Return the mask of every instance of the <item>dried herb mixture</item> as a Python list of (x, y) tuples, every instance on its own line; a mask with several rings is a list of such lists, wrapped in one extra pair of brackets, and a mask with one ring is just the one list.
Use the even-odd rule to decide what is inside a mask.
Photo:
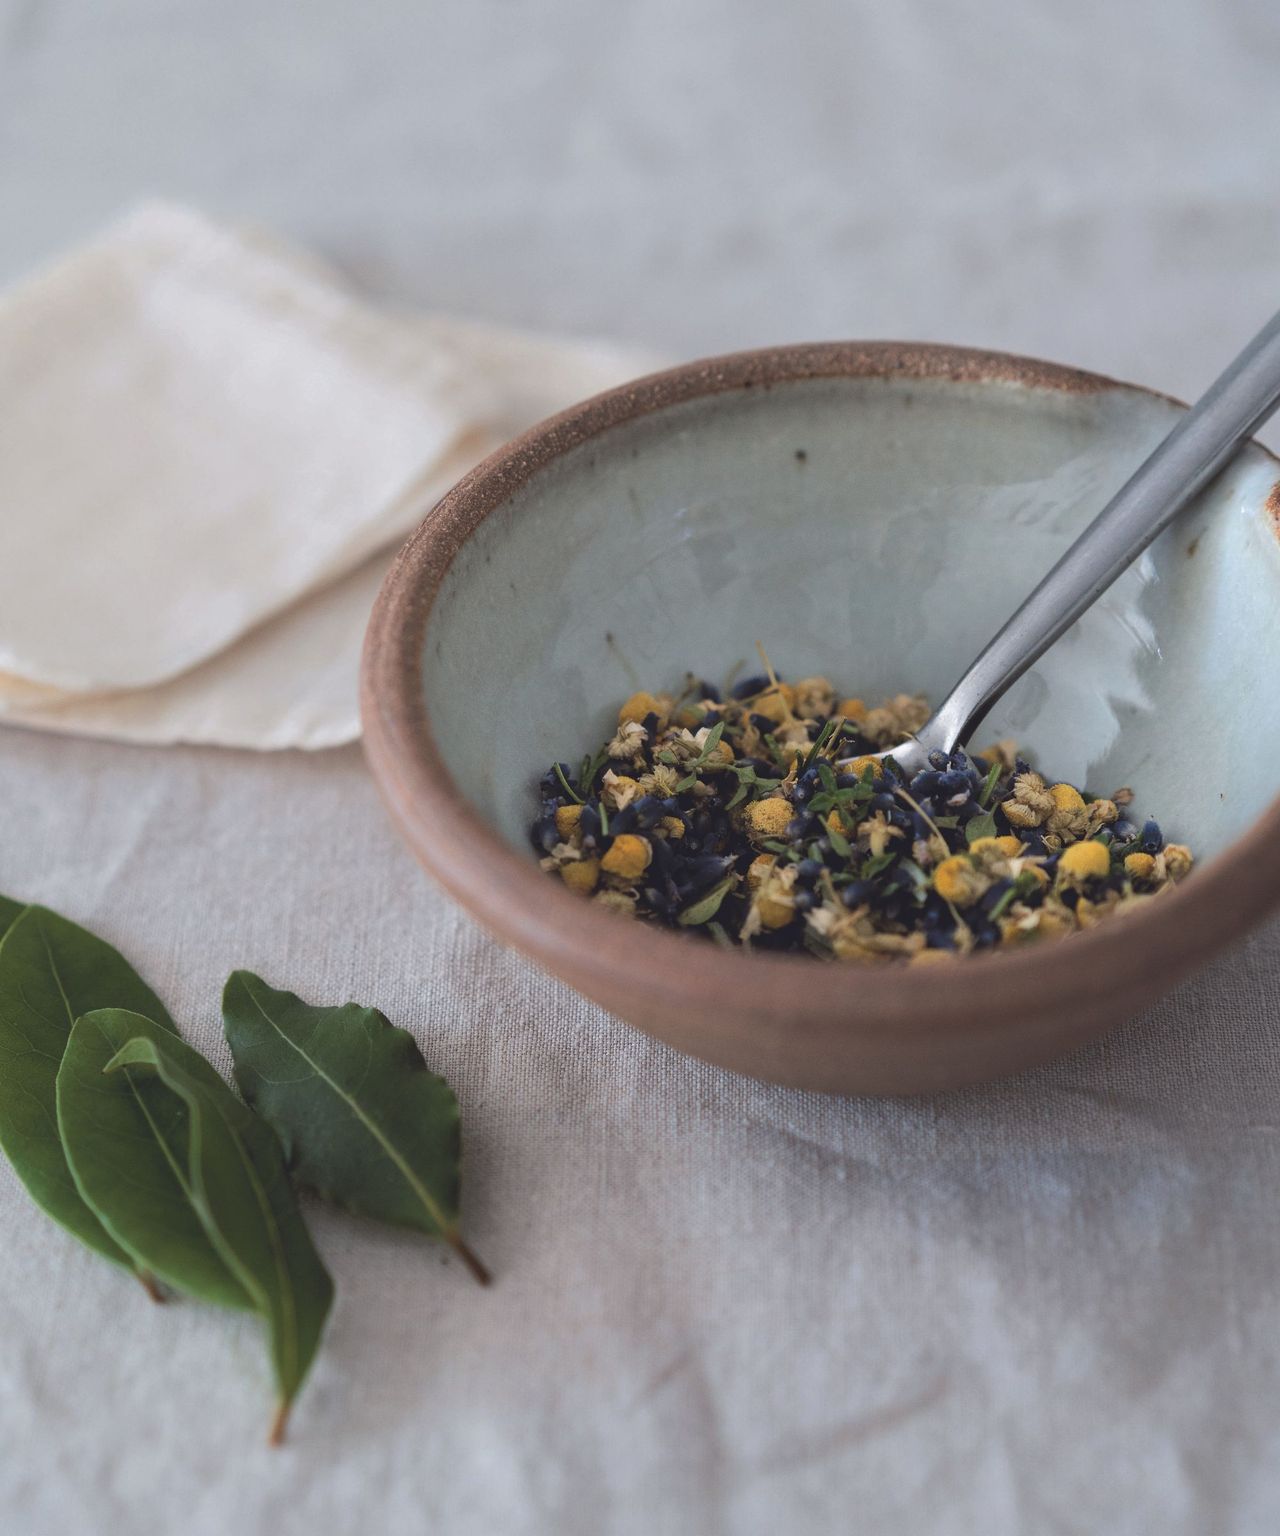
[(822, 958), (874, 962), (905, 956), (917, 964), (982, 949), (1005, 948), (1065, 936), (1150, 901), (1191, 870), (1192, 854), (1183, 844), (1166, 844), (1157, 822), (1130, 820), (1132, 792), (1124, 788), (1104, 799), (1042, 776), (1005, 741), (978, 752), (932, 753), (928, 769), (908, 778), (895, 760), (869, 756), (919, 731), (930, 713), (924, 697), (900, 695), (875, 707), (840, 695), (825, 677), (783, 682), (771, 671), (738, 683), (726, 694), (690, 674), (680, 696), (637, 692), (620, 707), (615, 736), (577, 767), (556, 763), (540, 781), (541, 808), (530, 835), (543, 867), (585, 897), (621, 914), (702, 933), (722, 945), (805, 951)]

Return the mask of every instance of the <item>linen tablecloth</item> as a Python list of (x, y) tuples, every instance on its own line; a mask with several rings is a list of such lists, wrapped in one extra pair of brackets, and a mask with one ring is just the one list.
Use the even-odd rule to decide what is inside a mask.
[[(281, 1452), (263, 1445), (270, 1386), (255, 1323), (180, 1301), (162, 1308), (39, 1216), (8, 1169), (0, 1169), (0, 1524), (13, 1533), (533, 1532), (1274, 1532), (1280, 1520), (1280, 927), (1274, 923), (1109, 1042), (1019, 1080), (929, 1101), (829, 1100), (759, 1085), (686, 1060), (624, 1028), (486, 938), (419, 874), (387, 822), (355, 749), (303, 757), (115, 746), (0, 729), (0, 889), (56, 906), (121, 945), (171, 1006), (188, 1037), (227, 1069), (216, 1005), (223, 978), (241, 964), (319, 1001), (364, 1000), (410, 1028), (464, 1104), (466, 1230), (497, 1276), (485, 1293), (428, 1243), (313, 1206), (308, 1216), (340, 1290), (330, 1334)], [(1278, 304), (1280, 19), (1268, 4), (1012, 5), (671, 3), (350, 7), (122, 0), (102, 9), (20, 0), (0, 6), (0, 275), (14, 277), (142, 194), (179, 196), (262, 221), (326, 251), (376, 294), (531, 327), (605, 334), (678, 355), (815, 335), (898, 335), (1014, 347), (1192, 394)]]

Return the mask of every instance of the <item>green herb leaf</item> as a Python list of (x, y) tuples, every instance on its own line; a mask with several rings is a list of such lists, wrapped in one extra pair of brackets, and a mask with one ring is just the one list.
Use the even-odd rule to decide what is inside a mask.
[(779, 840), (764, 840), (760, 846), (765, 850), (771, 852), (777, 855), (789, 855), (792, 851), (790, 845)]
[(719, 947), (732, 950), (737, 947), (725, 928), (719, 922), (713, 921), (707, 924), (707, 931)]
[(708, 922), (718, 914), (722, 902), (737, 883), (737, 875), (729, 874), (696, 902), (685, 908), (679, 913), (677, 921), (680, 926), (694, 926)]
[(829, 823), (826, 834), (830, 841), (832, 847), (838, 855), (844, 858), (852, 857), (852, 848), (844, 834)]
[(878, 855), (869, 857), (863, 863), (859, 872), (860, 879), (872, 879), (894, 862), (895, 855), (889, 851)]
[(0, 894), (0, 940), (25, 909), (24, 905)]
[(1003, 765), (997, 760), (988, 771), (978, 798), (980, 805), (985, 808), (988, 804), (1001, 775)]
[(719, 745), (724, 733), (726, 722), (722, 719), (709, 729), (700, 751), (700, 761), (704, 762), (709, 759)]
[(601, 825), (601, 836), (609, 836), (609, 818), (607, 809), (602, 799), (598, 805), (598, 809)]
[(971, 845), (981, 838), (987, 838), (996, 836), (996, 824), (993, 812), (989, 812), (972, 817), (966, 822), (964, 830), (967, 845)]
[(820, 782), (827, 793), (832, 795), (836, 794), (838, 788), (835, 774), (829, 762), (822, 758), (817, 765), (817, 770)]
[(276, 990), (248, 971), (237, 971), (228, 979), (223, 998), (224, 1029), (234, 1058), (236, 1079), (248, 1101), (278, 1132), (300, 1183), (346, 1209), (445, 1239), (482, 1284), (488, 1275), (458, 1232), (460, 1117), (456, 1097), (443, 1079), (429, 1071), (411, 1034), (393, 1026), (379, 1011), (354, 1004), (337, 1007), (313, 1007), (288, 991)]
[(42, 906), (28, 906), (11, 921), (0, 944), (0, 1143), (35, 1202), (88, 1246), (115, 1262), (132, 1268), (129, 1256), (111, 1237), (80, 1194), (69, 1168), (57, 1127), (56, 1079), (69, 1035), (78, 1016), (102, 1007), (121, 1007), (140, 1013), (169, 1031), (174, 1027), (164, 1006), (118, 951), (91, 933)]
[(748, 782), (740, 780), (737, 790), (726, 805), (726, 810), (731, 810), (744, 801), (745, 801), (748, 795), (750, 786)]
[[(223, 1306), (256, 1311), (256, 1302), (228, 1268), (209, 1235), (189, 1179), (190, 1114), (185, 1103), (151, 1072), (129, 1068), (107, 1075), (106, 1068), (121, 1049), (135, 1038), (171, 1040), (172, 1033), (140, 1014), (120, 1009), (90, 1011), (72, 1029), (57, 1076), (57, 1119), (67, 1161), (79, 1193), (116, 1243), (145, 1271), (181, 1291)], [(216, 1089), (225, 1087), (213, 1068), (196, 1052), (183, 1048), (182, 1059), (193, 1077)]]
[(224, 1083), (180, 1040), (157, 1033), (130, 1039), (107, 1065), (107, 1071), (154, 1072), (164, 1087), (181, 1100), (187, 1113), (186, 1172), (194, 1207), (213, 1246), (267, 1325), (279, 1399), (270, 1439), (276, 1444), (282, 1439), (287, 1414), (314, 1357), (333, 1298), (333, 1284), (312, 1243), (289, 1182), (281, 1147), (269, 1125), (241, 1103)]

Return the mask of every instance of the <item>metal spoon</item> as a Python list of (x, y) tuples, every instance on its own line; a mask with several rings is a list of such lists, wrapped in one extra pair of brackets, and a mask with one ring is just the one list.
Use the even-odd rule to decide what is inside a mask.
[(1246, 439), (1280, 406), (1280, 317), (1278, 313), (1213, 383), (1054, 566), (969, 667), (915, 737), (875, 755), (894, 758), (911, 776), (927, 767), (930, 751), (951, 752), (964, 742), (1002, 695), (1095, 601), (1232, 458)]

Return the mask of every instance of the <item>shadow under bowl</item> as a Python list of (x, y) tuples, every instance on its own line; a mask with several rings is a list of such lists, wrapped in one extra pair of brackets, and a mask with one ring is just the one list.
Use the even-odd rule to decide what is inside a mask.
[(1182, 405), (1151, 392), (1042, 362), (951, 347), (841, 343), (768, 349), (682, 366), (596, 398), (545, 422), (488, 459), (440, 501), (406, 545), (381, 590), (365, 644), (363, 704), (367, 758), (390, 811), (421, 863), (489, 929), (616, 1015), (685, 1052), (759, 1078), (826, 1092), (934, 1092), (1022, 1069), (1084, 1043), (1137, 1012), (1280, 903), (1280, 464), (1253, 443), (999, 705), (981, 739), (1011, 734), (1046, 771), (1104, 794), (1131, 784), (1135, 816), (1157, 816), (1169, 837), (1192, 845), (1201, 868), (1133, 915), (1064, 941), (932, 967), (823, 965), (801, 956), (739, 953), (608, 914), (540, 872), (527, 840), (539, 776), (554, 759), (576, 760), (611, 734), (619, 701), (637, 689), (677, 689), (687, 669), (717, 679), (762, 640), (782, 676), (828, 675), (844, 694), (944, 693), (965, 664), (1175, 421)]

